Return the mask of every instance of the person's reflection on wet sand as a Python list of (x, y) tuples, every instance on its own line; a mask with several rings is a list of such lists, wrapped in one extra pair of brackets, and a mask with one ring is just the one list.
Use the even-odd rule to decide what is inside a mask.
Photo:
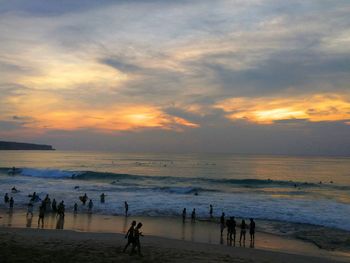
[(63, 215), (59, 215), (56, 226), (56, 229), (63, 229), (64, 227), (64, 217)]
[(8, 225), (9, 227), (12, 226), (13, 214), (13, 210), (14, 209), (10, 208), (8, 214)]
[(126, 233), (127, 232), (128, 222), (128, 218), (126, 217), (124, 217), (123, 226), (123, 233)]
[(31, 214), (32, 215), (27, 215), (26, 218), (26, 226), (27, 228), (31, 228), (32, 224), (33, 215)]
[(89, 213), (87, 215), (87, 231), (89, 232), (91, 227), (92, 215), (93, 214)]
[(185, 239), (186, 226), (185, 222), (182, 222), (181, 237), (182, 240), (186, 240)]
[(196, 224), (192, 224), (190, 225), (191, 229), (191, 241), (194, 242), (195, 240), (195, 232)]

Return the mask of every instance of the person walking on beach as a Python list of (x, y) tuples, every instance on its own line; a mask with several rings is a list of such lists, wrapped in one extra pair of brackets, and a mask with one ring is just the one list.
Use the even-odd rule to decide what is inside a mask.
[(92, 199), (90, 199), (88, 206), (88, 212), (91, 213), (92, 213), (93, 203)]
[(9, 201), (9, 208), (12, 209), (13, 209), (14, 205), (14, 200), (12, 196)]
[(182, 216), (183, 224), (185, 222), (186, 218), (186, 208), (184, 208), (182, 212)]
[(5, 193), (4, 200), (5, 204), (9, 203), (10, 197), (9, 199), (8, 193)]
[(243, 244), (245, 245), (246, 229), (246, 225), (245, 220), (242, 220), (241, 226), (240, 239), (240, 243), (241, 245), (242, 238), (243, 236)]
[(57, 211), (57, 204), (55, 199), (54, 198), (51, 205), (52, 206), (52, 210), (55, 214)]
[(196, 212), (195, 208), (194, 208), (191, 215), (191, 222), (194, 223), (195, 223), (196, 217)]
[(57, 211), (58, 215), (58, 216), (63, 217), (65, 216), (65, 207), (64, 202), (63, 200), (59, 203)]
[(126, 200), (124, 203), (125, 213), (126, 218), (128, 215), (129, 206)]
[(221, 236), (223, 236), (223, 231), (225, 227), (225, 213), (223, 212), (220, 218), (220, 226)]
[(213, 218), (213, 207), (211, 203), (210, 206), (209, 212), (210, 218)]
[(101, 203), (105, 203), (105, 195), (103, 192), (100, 196), (100, 201)]
[(142, 256), (141, 252), (140, 237), (141, 236), (143, 236), (142, 232), (140, 232), (141, 226), (142, 228), (142, 224), (143, 223), (139, 222), (136, 227), (134, 231), (134, 240), (132, 249), (130, 255), (134, 254), (136, 248), (137, 248), (138, 254), (138, 255)]
[(39, 208), (39, 213), (38, 224), (38, 228), (40, 225), (40, 221), (41, 223), (42, 228), (44, 227), (44, 223), (45, 211), (44, 207), (41, 205)]
[(133, 221), (130, 227), (125, 236), (128, 240), (126, 245), (125, 246), (123, 250), (124, 253), (129, 245), (134, 243), (134, 234), (136, 223), (136, 221)]
[(255, 223), (253, 219), (254, 218), (250, 218), (249, 232), (250, 234), (250, 243), (251, 247), (253, 247), (255, 242)]

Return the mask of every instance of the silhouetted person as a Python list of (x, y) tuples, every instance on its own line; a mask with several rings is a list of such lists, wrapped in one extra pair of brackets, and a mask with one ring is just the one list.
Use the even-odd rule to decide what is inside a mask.
[(58, 215), (64, 217), (65, 215), (65, 207), (63, 199), (59, 204), (57, 210)]
[(30, 203), (28, 203), (27, 209), (27, 213), (26, 215), (27, 217), (30, 213), (32, 217), (33, 215), (33, 205), (30, 201)]
[(126, 245), (125, 246), (123, 250), (124, 253), (129, 245), (134, 243), (134, 234), (136, 223), (136, 221), (133, 221), (125, 236), (128, 240)]
[(227, 236), (227, 240), (232, 240), (231, 236), (232, 234), (232, 223), (231, 218), (230, 218), (226, 220)]
[(129, 206), (127, 202), (125, 200), (124, 204), (125, 212), (125, 216), (129, 216), (128, 215)]
[(210, 218), (213, 218), (213, 207), (211, 203), (210, 206), (209, 212)]
[(15, 193), (20, 192), (16, 189), (15, 185), (11, 190), (12, 193)]
[(100, 196), (100, 201), (101, 203), (105, 203), (105, 195), (103, 192)]
[(57, 204), (55, 199), (53, 199), (52, 203), (51, 207), (52, 205), (52, 211), (56, 213), (57, 211)]
[(247, 226), (246, 225), (245, 220), (242, 220), (241, 226), (240, 239), (240, 243), (241, 245), (242, 238), (243, 236), (243, 244), (245, 245), (246, 229)]
[(253, 219), (254, 218), (250, 218), (250, 227), (249, 225), (250, 240), (251, 246), (254, 246), (255, 240), (255, 223)]
[(182, 217), (184, 223), (186, 219), (186, 208), (184, 208), (182, 212)]
[(195, 208), (194, 208), (191, 215), (191, 222), (194, 223), (196, 219), (196, 213)]
[(47, 194), (44, 200), (45, 204), (45, 209), (46, 211), (50, 211), (51, 207), (51, 199), (50, 199), (48, 194)]
[(31, 201), (36, 202), (38, 198), (37, 194), (35, 193), (37, 192), (33, 192), (32, 196), (31, 197)]
[(74, 213), (76, 214), (78, 210), (78, 205), (76, 202), (74, 205)]
[(80, 199), (83, 204), (84, 205), (85, 205), (88, 198), (86, 192), (83, 197), (82, 195), (80, 198)]
[(93, 204), (93, 202), (91, 198), (88, 205), (88, 212), (91, 213), (92, 212)]
[(232, 241), (232, 234), (233, 236), (233, 240), (235, 246), (236, 236), (236, 222), (234, 217), (231, 217), (231, 234), (230, 238)]
[(45, 211), (44, 207), (41, 205), (39, 208), (39, 213), (38, 224), (38, 228), (40, 225), (40, 221), (41, 223), (42, 228), (44, 227), (44, 223)]
[(14, 205), (14, 200), (12, 196), (9, 201), (9, 205), (10, 209), (13, 209)]
[(220, 225), (221, 237), (223, 235), (223, 231), (225, 227), (225, 213), (223, 212), (220, 218)]
[(9, 199), (8, 193), (5, 193), (4, 200), (5, 203), (9, 203), (10, 197)]
[(134, 240), (132, 250), (130, 254), (131, 256), (134, 253), (136, 248), (137, 248), (138, 253), (141, 257), (142, 256), (141, 252), (140, 237), (140, 236), (144, 236), (142, 234), (142, 232), (140, 232), (141, 226), (142, 228), (142, 223), (140, 223), (142, 222), (138, 223), (134, 231)]

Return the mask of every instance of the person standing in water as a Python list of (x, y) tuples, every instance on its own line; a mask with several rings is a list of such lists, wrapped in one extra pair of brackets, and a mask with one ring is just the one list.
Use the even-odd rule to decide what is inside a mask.
[(225, 227), (225, 213), (223, 212), (220, 218), (220, 226), (221, 236), (223, 236), (223, 231)]
[(213, 207), (211, 203), (210, 206), (209, 212), (210, 218), (213, 218)]
[(191, 215), (191, 222), (194, 223), (195, 223), (196, 219), (196, 209), (194, 208)]
[(100, 201), (101, 203), (105, 203), (105, 195), (103, 192), (100, 196)]
[(13, 209), (14, 205), (14, 200), (12, 196), (9, 201), (9, 208), (12, 209)]
[(51, 205), (52, 206), (52, 210), (55, 214), (57, 211), (57, 204), (55, 199), (54, 198)]
[(185, 223), (186, 217), (186, 208), (184, 208), (182, 212), (182, 217), (183, 223)]
[(254, 218), (250, 218), (250, 224), (249, 228), (250, 232), (249, 230), (250, 236), (250, 243), (251, 247), (253, 247), (255, 242), (255, 223), (253, 219)]
[(240, 243), (241, 245), (242, 238), (243, 236), (243, 244), (245, 245), (246, 229), (246, 225), (245, 220), (242, 220), (241, 226), (240, 239)]
[(90, 199), (88, 206), (88, 212), (91, 213), (92, 213), (93, 203), (92, 199)]
[(126, 218), (128, 215), (129, 206), (126, 200), (124, 203), (125, 213)]
[(133, 221), (130, 227), (125, 236), (128, 240), (128, 241), (123, 250), (124, 253), (129, 245), (134, 243), (134, 230), (135, 232), (136, 221)]
[(142, 222), (138, 223), (134, 231), (134, 240), (132, 250), (130, 254), (131, 256), (134, 253), (136, 248), (137, 248), (138, 253), (141, 257), (142, 256), (141, 252), (140, 237), (141, 236), (143, 236), (142, 232), (140, 232), (141, 226), (142, 228), (142, 223), (140, 223)]
[(4, 200), (5, 204), (9, 203), (10, 197), (9, 199), (8, 193), (5, 193)]

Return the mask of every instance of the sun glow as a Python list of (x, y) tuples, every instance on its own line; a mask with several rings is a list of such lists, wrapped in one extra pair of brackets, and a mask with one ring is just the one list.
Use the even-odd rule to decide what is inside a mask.
[(277, 121), (296, 119), (303, 119), (311, 122), (332, 121), (345, 121), (348, 125), (350, 118), (350, 98), (344, 95), (334, 94), (318, 94), (304, 97), (284, 98), (275, 97), (267, 98), (246, 98), (248, 97), (232, 98), (218, 102), (214, 107), (222, 110), (227, 113), (226, 117), (232, 120), (245, 120), (251, 122), (262, 124), (271, 124)]

